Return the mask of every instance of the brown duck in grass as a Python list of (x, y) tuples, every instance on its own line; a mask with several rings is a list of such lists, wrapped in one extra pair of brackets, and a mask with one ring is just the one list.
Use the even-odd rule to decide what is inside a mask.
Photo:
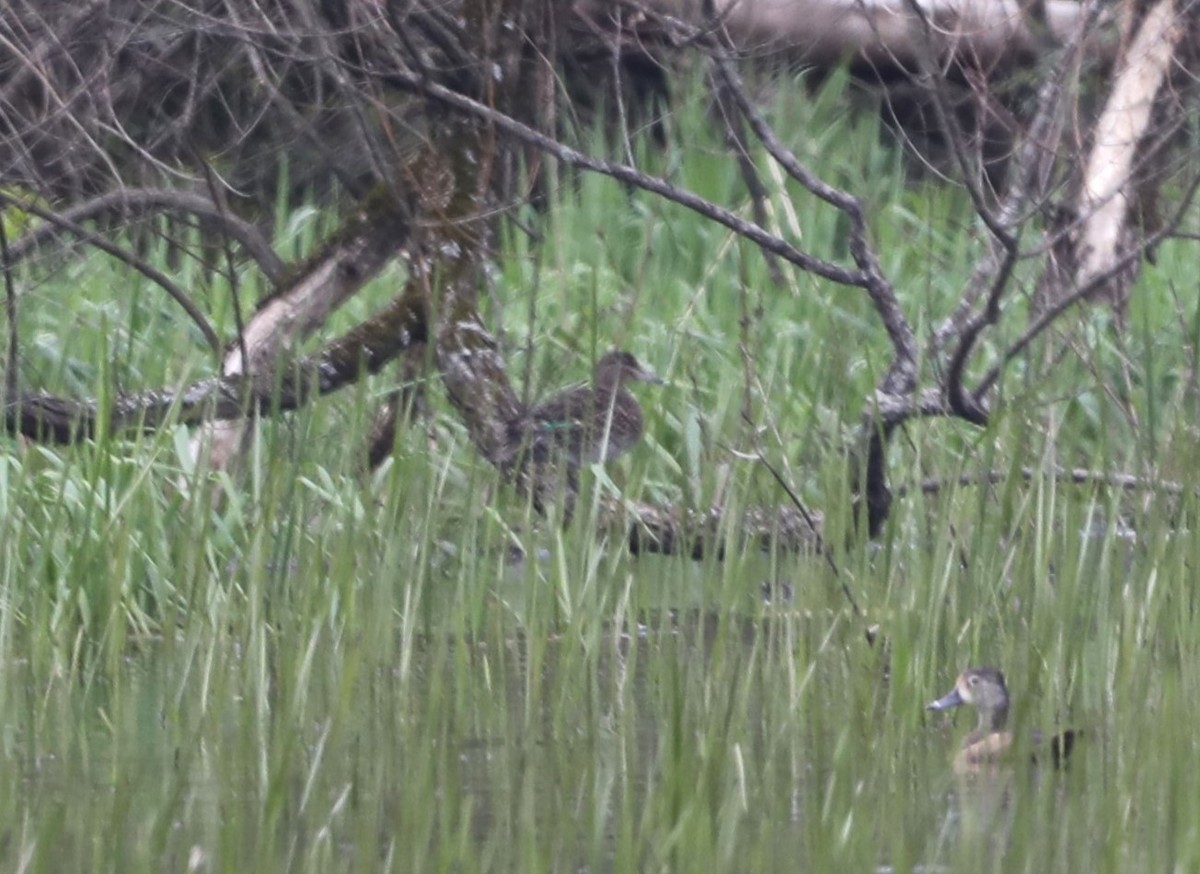
[(661, 384), (662, 380), (627, 351), (614, 350), (607, 353), (597, 361), (592, 384), (571, 387), (552, 396), (529, 411), (527, 422), (532, 449), (536, 458), (561, 456), (573, 467), (594, 463), (612, 461), (631, 448), (640, 440), (644, 429), (644, 420), (640, 404), (625, 386), (632, 381)]
[[(966, 669), (958, 676), (954, 688), (944, 696), (927, 705), (927, 710), (942, 711), (965, 705), (973, 707), (978, 715), (977, 727), (968, 735), (955, 759), (956, 769), (966, 771), (974, 770), (1003, 761), (1013, 750), (1015, 743), (1013, 732), (1007, 729), (1010, 700), (1004, 677), (1000, 670), (988, 666)], [(1039, 734), (1034, 736), (1034, 762), (1048, 754), (1049, 759), (1056, 768), (1065, 765), (1079, 733), (1074, 730), (1066, 730), (1051, 737), (1044, 744)]]

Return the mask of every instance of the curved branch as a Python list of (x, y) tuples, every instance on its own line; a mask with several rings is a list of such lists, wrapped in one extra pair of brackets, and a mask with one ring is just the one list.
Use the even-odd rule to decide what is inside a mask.
[[(169, 212), (195, 216), (218, 225), (223, 233), (239, 242), (273, 285), (278, 283), (285, 270), (285, 265), (256, 226), (218, 208), (210, 199), (193, 193), (158, 189), (121, 188), (60, 211), (56, 214), (66, 222), (81, 223), (109, 212), (129, 213), (140, 217), (154, 210), (165, 210)], [(46, 223), (25, 234), (12, 245), (10, 251), (14, 264), (30, 255), (38, 248), (65, 231), (73, 233), (70, 227), (63, 224)]]
[(973, 392), (975, 402), (981, 404), (985, 396), (998, 380), (1005, 367), (1022, 352), (1064, 312), (1087, 298), (1141, 257), (1175, 232), (1190, 209), (1200, 186), (1200, 174), (1190, 184), (1173, 217), (1164, 227), (1147, 237), (1118, 257), (1113, 258), (1106, 270), (1090, 278), (1070, 294), (1064, 296), (1048, 306), (1020, 337), (1011, 344), (1001, 357), (980, 380)]
[[(1019, 254), (1017, 243), (1032, 201), (1041, 202), (1048, 196), (1053, 164), (1061, 140), (1065, 98), (1076, 85), (1087, 26), (1097, 12), (1093, 12), (1050, 69), (1039, 90), (1036, 110), (1018, 154), (1012, 184), (992, 217), (1000, 232), (994, 230), (989, 249), (976, 266), (961, 300), (951, 315), (940, 324), (932, 340), (933, 352), (938, 353), (957, 335), (960, 342), (951, 364), (948, 387), (964, 408), (979, 407), (962, 395), (962, 372), (981, 331), (999, 319), (999, 304)], [(985, 289), (989, 289), (985, 308), (969, 316)]]
[(163, 288), (180, 306), (197, 326), (214, 352), (220, 353), (222, 346), (221, 340), (205, 317), (182, 289), (163, 273), (137, 255), (111, 243), (100, 236), (55, 212), (13, 197), (0, 191), (0, 202), (9, 204), (66, 230), (82, 240), (111, 255), (139, 272)]
[(423, 95), (461, 113), (486, 121), (502, 132), (548, 153), (566, 165), (594, 171), (655, 194), (689, 209), (723, 226), (804, 270), (842, 285), (865, 288), (870, 280), (859, 270), (852, 270), (806, 253), (756, 224), (685, 189), (680, 188), (661, 178), (644, 173), (632, 167), (584, 154), (492, 108), (409, 71), (392, 71), (384, 77), (387, 83), (415, 94)]
[(151, 431), (169, 421), (192, 425), (215, 419), (239, 419), (251, 413), (263, 414), (293, 410), (379, 370), (403, 351), (427, 340), (427, 313), (419, 296), (407, 293), (315, 354), (302, 359), (273, 379), (243, 374), (206, 379), (181, 389), (156, 389), (119, 396), (105, 409), (94, 400), (74, 400), (40, 392), (26, 393), (4, 403), (4, 428), (10, 433), (19, 433), (37, 441), (66, 444), (96, 437), (102, 421), (108, 432)]
[(902, 394), (911, 391), (915, 383), (917, 348), (914, 333), (896, 297), (893, 286), (885, 276), (879, 261), (868, 240), (865, 216), (860, 201), (856, 196), (830, 185), (810, 171), (780, 141), (749, 97), (742, 82), (727, 60), (714, 54), (714, 63), (751, 128), (771, 156), (798, 182), (808, 191), (846, 215), (850, 225), (849, 250), (864, 279), (861, 285), (868, 294), (890, 338), (895, 356), (885, 383), (887, 392)]

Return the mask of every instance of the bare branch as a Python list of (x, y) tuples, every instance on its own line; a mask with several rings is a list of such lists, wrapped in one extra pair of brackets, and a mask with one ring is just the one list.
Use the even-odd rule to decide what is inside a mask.
[(4, 379), (4, 398), (6, 402), (16, 396), (19, 389), (18, 368), (19, 360), (19, 335), (17, 297), (11, 271), (11, 255), (5, 222), (0, 218), (0, 268), (3, 272), (5, 291), (5, 310), (8, 327), (8, 339)]
[[(162, 189), (126, 188), (122, 187), (56, 212), (60, 219), (77, 225), (112, 212), (142, 217), (158, 214), (162, 211), (184, 215), (192, 215), (218, 226), (223, 233), (240, 243), (272, 284), (277, 284), (286, 267), (258, 228), (225, 210), (219, 208), (211, 199), (192, 193)], [(71, 229), (65, 225), (49, 222), (32, 229), (12, 244), (11, 253), (14, 264), (28, 257), (50, 240)]]
[[(741, 115), (733, 113), (734, 107), (730, 106), (730, 98), (726, 92), (727, 87), (725, 78), (711, 73), (709, 77), (713, 94), (714, 112), (719, 113), (724, 126), (726, 141), (733, 152), (750, 199), (752, 212), (755, 222), (765, 228), (768, 224), (767, 200), (768, 193), (759, 176), (757, 167), (750, 153)], [(775, 255), (764, 250), (769, 276), (774, 284), (782, 285), (785, 281), (781, 268)]]
[(1115, 258), (1104, 272), (1092, 277), (1069, 294), (1058, 299), (1039, 316), (1016, 341), (1009, 346), (999, 360), (982, 376), (973, 393), (977, 404), (981, 402), (997, 381), (1008, 364), (1019, 355), (1064, 312), (1093, 294), (1114, 276), (1127, 268), (1160, 242), (1169, 236), (1182, 220), (1195, 198), (1200, 185), (1200, 174), (1191, 181), (1173, 218), (1166, 226)]
[(180, 306), (194, 322), (213, 351), (219, 353), (222, 345), (220, 339), (204, 315), (183, 290), (162, 272), (137, 255), (111, 243), (99, 235), (87, 230), (76, 222), (64, 218), (59, 214), (29, 202), (18, 199), (0, 190), (0, 201), (43, 219), (68, 231), (78, 238), (116, 258), (139, 272), (163, 288)]
[(983, 179), (982, 167), (971, 160), (961, 129), (950, 110), (944, 70), (934, 68), (934, 59), (940, 56), (934, 45), (933, 25), (920, 0), (906, 0), (907, 7), (918, 24), (923, 49), (918, 58), (920, 73), (918, 80), (931, 97), (939, 127), (950, 138), (951, 152), (959, 167), (959, 181), (967, 192), (977, 214), (1003, 249), (1010, 250), (1016, 246), (1008, 229), (992, 211), (982, 187)]
[[(962, 372), (980, 332), (995, 322), (999, 315), (998, 306), (1015, 266), (1019, 231), (1033, 204), (1040, 202), (1048, 195), (1053, 165), (1058, 157), (1063, 117), (1067, 110), (1067, 99), (1074, 94), (1089, 17), (1061, 53), (1057, 62), (1049, 67), (1039, 90), (1037, 108), (1019, 149), (1011, 183), (993, 217), (1001, 232), (993, 235), (994, 244), (976, 266), (960, 301), (953, 313), (940, 324), (932, 339), (932, 351), (936, 354), (957, 337), (960, 345), (955, 355), (957, 375), (952, 373), (947, 380), (950, 390), (961, 394)], [(986, 290), (988, 298), (983, 309), (971, 316), (972, 311)]]
[[(292, 282), (261, 302), (241, 333), (238, 344), (226, 352), (220, 369), (223, 376), (250, 374), (257, 380), (271, 382), (275, 373), (287, 369), (286, 353), (325, 322), (328, 316), (378, 274), (408, 240), (410, 226), (405, 212), (396, 210), (384, 196), (352, 218), (334, 238), (297, 270)], [(240, 421), (227, 425), (215, 423), (193, 436), (192, 450), (195, 457), (205, 448), (214, 467), (223, 467), (236, 455), (245, 432)], [(404, 294), (401, 299), (420, 298), (419, 294)]]
[(825, 182), (802, 165), (792, 152), (783, 145), (749, 98), (738, 76), (726, 59), (715, 56), (714, 60), (733, 97), (756, 135), (773, 158), (797, 181), (811, 193), (845, 214), (850, 222), (850, 252), (863, 277), (862, 287), (866, 290), (892, 342), (894, 357), (882, 390), (905, 395), (915, 385), (917, 350), (915, 336), (890, 283), (884, 275), (877, 256), (869, 243), (864, 212), (858, 198)]
[(455, 110), (486, 121), (505, 133), (546, 152), (568, 166), (591, 170), (653, 193), (689, 209), (724, 226), (802, 269), (842, 285), (866, 288), (869, 279), (860, 271), (849, 269), (806, 253), (754, 223), (747, 221), (731, 211), (658, 177), (652, 176), (629, 166), (584, 154), (496, 110), (409, 71), (393, 71), (385, 77), (390, 84), (416, 94), (422, 94)]
[(289, 369), (266, 376), (251, 373), (205, 379), (182, 389), (165, 388), (120, 395), (103, 411), (95, 400), (74, 400), (39, 392), (26, 393), (5, 401), (4, 429), (42, 442), (71, 443), (97, 436), (99, 424), (105, 423), (109, 432), (152, 431), (166, 423), (195, 424), (216, 419), (237, 420), (251, 413), (273, 413), (294, 410), (379, 370), (400, 353), (427, 340), (427, 316), (423, 303), (402, 295), (372, 317), (310, 356), (300, 359)]

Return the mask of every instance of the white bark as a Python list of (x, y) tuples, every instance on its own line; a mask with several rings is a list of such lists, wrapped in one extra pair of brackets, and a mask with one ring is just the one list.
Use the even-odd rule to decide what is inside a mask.
[[(329, 316), (377, 273), (394, 253), (401, 238), (392, 246), (375, 231), (362, 230), (329, 250), (321, 259), (311, 262), (302, 274), (284, 290), (265, 301), (246, 324), (241, 342), (230, 347), (222, 363), (222, 375), (251, 374), (268, 382), (276, 378), (278, 367), (287, 366), (293, 348), (325, 323)], [(190, 444), (194, 461), (205, 455), (212, 469), (224, 469), (241, 453), (249, 421), (240, 420), (214, 421), (197, 430)], [(378, 223), (385, 229), (391, 225), (382, 220)], [(243, 347), (249, 361), (243, 361)]]
[(1103, 112), (1097, 123), (1095, 139), (1084, 176), (1079, 212), (1084, 218), (1076, 250), (1079, 254), (1078, 285), (1083, 284), (1111, 269), (1116, 260), (1129, 215), (1129, 204), (1137, 192), (1131, 190), (1131, 177), (1136, 169), (1139, 147), (1149, 133), (1155, 100), (1166, 81), (1175, 51), (1184, 31), (1176, 19), (1174, 0), (1161, 0), (1146, 15), (1122, 62)]

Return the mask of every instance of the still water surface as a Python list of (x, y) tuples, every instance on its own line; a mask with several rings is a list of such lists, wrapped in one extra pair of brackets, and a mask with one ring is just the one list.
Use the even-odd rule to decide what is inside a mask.
[(466, 637), (412, 631), (382, 648), (335, 621), (264, 631), (236, 641), (218, 631), (134, 644), (119, 665), (84, 665), (48, 677), (21, 663), (4, 671), (0, 735), (8, 793), (0, 851), (4, 871), (29, 863), (39, 870), (779, 870), (939, 871), (1027, 869), (1038, 855), (1074, 870), (1080, 854), (1042, 826), (1054, 816), (1085, 816), (1089, 755), (1065, 774), (1012, 765), (962, 778), (949, 768), (950, 755), (970, 720), (926, 719), (922, 705), (944, 689), (898, 688), (886, 639), (870, 647), (831, 594), (826, 608), (800, 610), (780, 597), (764, 607), (757, 582), (734, 611), (653, 607), (593, 621), (566, 621), (533, 634), (500, 614)]

